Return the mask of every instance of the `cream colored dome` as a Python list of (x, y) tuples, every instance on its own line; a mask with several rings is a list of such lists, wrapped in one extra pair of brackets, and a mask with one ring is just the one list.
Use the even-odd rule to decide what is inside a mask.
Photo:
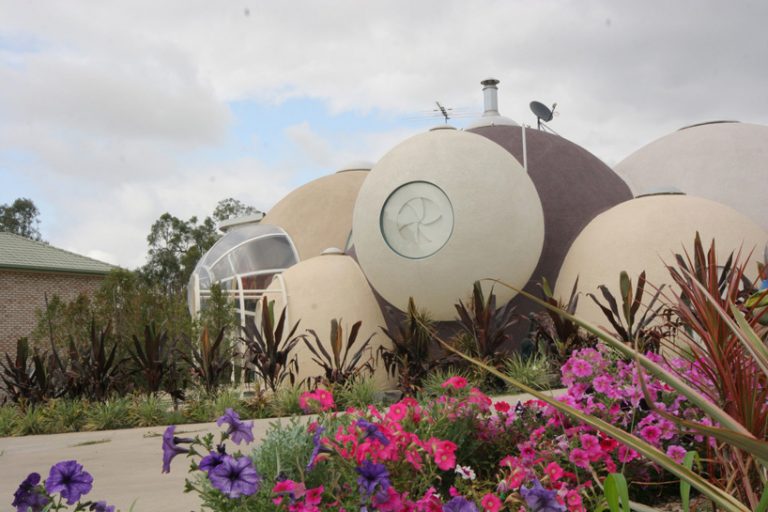
[[(597, 293), (597, 286), (606, 285), (616, 297), (621, 297), (618, 288), (620, 272), (627, 271), (635, 284), (639, 274), (645, 269), (648, 282), (656, 286), (673, 283), (664, 264), (674, 264), (674, 254), (683, 252), (683, 248), (691, 254), (696, 231), (700, 233), (703, 244), (708, 247), (714, 237), (718, 253), (718, 259), (724, 261), (728, 254), (742, 247), (744, 255), (754, 249), (754, 256), (760, 256), (768, 239), (768, 234), (762, 228), (740, 213), (725, 205), (706, 199), (683, 195), (659, 195), (638, 198), (622, 203), (599, 215), (585, 228), (572, 245), (561, 268), (554, 294), (566, 301), (577, 275), (581, 294)], [(608, 326), (607, 320), (591, 299), (583, 296), (579, 302), (577, 315), (598, 325)], [(749, 270), (754, 270), (756, 278), (756, 266), (750, 263)]]
[[(381, 331), (380, 326), (384, 326), (385, 322), (378, 304), (371, 289), (357, 264), (351, 257), (337, 254), (327, 254), (303, 261), (288, 269), (272, 283), (267, 292), (270, 300), (275, 300), (275, 310), (278, 315), (287, 301), (288, 305), (287, 316), (288, 324), (292, 326), (296, 321), (300, 321), (298, 334), (305, 333), (308, 328), (314, 330), (323, 342), (328, 342), (332, 318), (341, 319), (345, 342), (351, 326), (358, 321), (363, 322), (353, 349), (360, 346), (371, 334), (375, 334), (370, 345), (373, 356), (382, 344), (391, 347), (391, 342)], [(299, 370), (297, 381), (323, 374), (319, 366), (312, 361), (312, 355), (302, 341), (296, 347), (295, 352), (298, 356)], [(375, 373), (375, 381), (384, 389), (392, 385), (382, 365)], [(281, 291), (284, 285), (285, 295)]]
[(636, 195), (641, 195), (660, 187), (675, 187), (688, 194), (717, 201), (736, 209), (768, 231), (768, 202), (765, 198), (766, 180), (768, 173), (768, 126), (734, 122), (717, 122), (688, 127), (665, 136), (641, 148), (615, 166), (615, 171), (625, 179)]
[(301, 259), (305, 259), (320, 255), (323, 250), (329, 247), (344, 247), (351, 229), (353, 208), (359, 189), (369, 172), (362, 170), (344, 170), (344, 171), (317, 179), (293, 191), (275, 205), (263, 219), (262, 223), (275, 225), (284, 229), (290, 236), (295, 245)]
[[(517, 160), (499, 145), (479, 135), (447, 129), (429, 132), (410, 138), (394, 148), (376, 164), (360, 190), (353, 215), (353, 241), (359, 263), (370, 283), (383, 298), (402, 311), (406, 310), (409, 297), (413, 297), (417, 306), (428, 309), (436, 320), (451, 320), (456, 316), (454, 304), (471, 292), (473, 282), (485, 278), (495, 278), (522, 288), (533, 272), (542, 250), (544, 231), (542, 207), (534, 185)], [(495, 286), (500, 305), (513, 297), (513, 292), (501, 286)], [(492, 284), (485, 283), (486, 293)]]

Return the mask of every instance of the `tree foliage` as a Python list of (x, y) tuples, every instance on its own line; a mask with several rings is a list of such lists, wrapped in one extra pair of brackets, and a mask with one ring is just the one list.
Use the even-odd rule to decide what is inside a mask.
[(0, 205), (0, 231), (10, 232), (33, 240), (42, 241), (39, 229), (39, 210), (31, 199), (25, 198), (17, 198), (13, 203)]
[(216, 229), (217, 224), (230, 218), (255, 213), (256, 209), (232, 198), (227, 198), (218, 203), (212, 215), (200, 220), (195, 216), (185, 220), (166, 212), (152, 224), (147, 240), (149, 247), (147, 263), (142, 267), (141, 272), (146, 281), (160, 287), (170, 294), (182, 291), (201, 257), (221, 236)]

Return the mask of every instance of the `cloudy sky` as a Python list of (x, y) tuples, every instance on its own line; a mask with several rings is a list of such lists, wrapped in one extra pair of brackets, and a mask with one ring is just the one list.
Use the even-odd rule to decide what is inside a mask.
[[(768, 122), (768, 1), (724, 1), (385, 1), (276, 2), (191, 0), (22, 2), (0, 0), (0, 205), (21, 197), (31, 197), (41, 210), (43, 237), (54, 245), (131, 268), (144, 263), (148, 227), (165, 210), (183, 218), (209, 215), (219, 199), (232, 196), (265, 211), (293, 188), (353, 160), (375, 161), (400, 140), (438, 123), (429, 113), (436, 100), (465, 113), (482, 112), (481, 78), (500, 78), (500, 112), (522, 123), (536, 123), (527, 106), (532, 99), (558, 104), (559, 115), (551, 125), (563, 136), (589, 149), (611, 166), (646, 143), (685, 125), (713, 119), (733, 119), (764, 124)], [(460, 128), (472, 120), (462, 116), (451, 122)]]

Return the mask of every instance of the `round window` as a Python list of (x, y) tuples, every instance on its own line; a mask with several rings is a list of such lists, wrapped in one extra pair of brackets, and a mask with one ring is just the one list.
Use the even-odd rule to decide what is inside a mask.
[(401, 186), (389, 195), (382, 208), (380, 216), (380, 228), (385, 241), (392, 250), (403, 257), (415, 259), (427, 257), (439, 251), (450, 239), (454, 224), (453, 209), (449, 199), (442, 189), (431, 183), (423, 181), (414, 181)]

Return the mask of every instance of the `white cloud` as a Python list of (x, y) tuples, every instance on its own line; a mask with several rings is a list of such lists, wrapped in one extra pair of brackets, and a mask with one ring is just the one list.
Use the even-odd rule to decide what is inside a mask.
[[(52, 243), (134, 266), (143, 262), (144, 238), (152, 221), (166, 210), (179, 216), (208, 215), (217, 200), (232, 195), (265, 210), (291, 188), (304, 167), (332, 169), (351, 160), (374, 160), (424, 124), (399, 121), (440, 102), (481, 112), (480, 80), (490, 75), (503, 80), (499, 94), (502, 113), (523, 122), (534, 122), (528, 101), (558, 102), (561, 114), (551, 125), (559, 132), (612, 164), (656, 137), (693, 122), (722, 118), (766, 123), (768, 103), (764, 102), (768, 40), (762, 26), (768, 14), (765, 2), (529, 2), (397, 1), (374, 3), (350, 0), (286, 2), (137, 1), (128, 3), (57, 1), (41, 5), (0, 0), (0, 151), (19, 151), (32, 157), (0, 174), (32, 177), (52, 210), (43, 227)], [(350, 129), (331, 138), (318, 118), (289, 128), (284, 134), (300, 151), (301, 159), (280, 155), (256, 159), (253, 151), (235, 155), (224, 150), (232, 129), (231, 101), (248, 100), (277, 105), (291, 97), (322, 100), (331, 114), (350, 111), (390, 116), (397, 126)], [(197, 156), (216, 150), (226, 154), (218, 158)]]

